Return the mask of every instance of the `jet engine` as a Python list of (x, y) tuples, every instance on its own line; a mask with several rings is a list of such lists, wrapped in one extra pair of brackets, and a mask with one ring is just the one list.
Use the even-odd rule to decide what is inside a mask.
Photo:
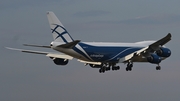
[(67, 60), (59, 58), (57, 58), (53, 59), (53, 60), (56, 65), (67, 65), (69, 61), (70, 60)]
[(148, 58), (147, 56), (147, 61), (151, 63), (158, 64), (161, 62), (161, 57), (159, 57), (159, 56), (155, 54), (151, 54)]
[(170, 49), (161, 47), (160, 49), (156, 51), (157, 55), (161, 57), (168, 57), (172, 54), (171, 53)]

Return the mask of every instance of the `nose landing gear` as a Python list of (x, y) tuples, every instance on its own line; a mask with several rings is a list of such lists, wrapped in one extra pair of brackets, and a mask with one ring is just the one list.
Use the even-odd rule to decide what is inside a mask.
[(161, 66), (159, 66), (159, 63), (157, 67), (156, 65), (156, 70), (161, 70)]

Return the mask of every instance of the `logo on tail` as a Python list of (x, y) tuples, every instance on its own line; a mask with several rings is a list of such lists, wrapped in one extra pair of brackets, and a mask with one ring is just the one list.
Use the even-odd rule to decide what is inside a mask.
[(50, 29), (52, 30), (52, 34), (54, 34), (54, 40), (58, 40), (60, 37), (61, 41), (62, 41), (66, 43), (74, 41), (73, 38), (72, 38), (64, 27), (57, 24), (52, 24), (56, 26), (55, 27), (54, 29)]

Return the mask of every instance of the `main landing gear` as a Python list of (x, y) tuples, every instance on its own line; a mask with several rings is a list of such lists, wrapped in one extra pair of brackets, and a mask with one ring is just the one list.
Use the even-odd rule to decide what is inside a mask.
[[(132, 71), (133, 63), (129, 62), (127, 65), (126, 70), (127, 71)], [(161, 70), (161, 67), (158, 63), (158, 66), (156, 66), (156, 70)]]
[(113, 72), (115, 70), (119, 70), (120, 68), (120, 66), (103, 66), (99, 69), (99, 73), (105, 73), (105, 71), (110, 71), (112, 68)]
[(126, 69), (126, 71), (132, 71), (133, 64), (132, 63), (128, 63)]
[[(121, 69), (120, 68), (120, 66), (110, 65), (104, 65), (106, 66), (101, 66), (99, 70), (99, 73), (105, 73), (107, 71), (113, 70), (113, 71)], [(127, 71), (132, 71), (133, 63), (129, 62), (127, 65), (126, 70)], [(161, 70), (161, 66), (159, 64), (156, 66), (156, 70)]]
[(156, 65), (156, 70), (161, 70), (161, 66), (159, 66), (159, 63), (157, 67)]

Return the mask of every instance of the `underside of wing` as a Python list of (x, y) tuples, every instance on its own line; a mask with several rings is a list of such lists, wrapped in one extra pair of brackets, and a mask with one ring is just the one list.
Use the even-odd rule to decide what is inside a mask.
[[(148, 61), (147, 58), (149, 56), (152, 54), (156, 53), (156, 55), (158, 51), (161, 50), (161, 49), (163, 46), (164, 45), (171, 40), (171, 35), (169, 32), (168, 35), (161, 39), (157, 41), (146, 47), (141, 49), (126, 56), (120, 59), (119, 62), (123, 62), (125, 63), (130, 61), (133, 62), (146, 62)], [(165, 56), (166, 57), (161, 57), (161, 60), (163, 60), (167, 57)], [(167, 50), (166, 48), (165, 50)]]
[(46, 56), (53, 58), (58, 58), (71, 60), (74, 58), (68, 55), (55, 53), (48, 53)]

